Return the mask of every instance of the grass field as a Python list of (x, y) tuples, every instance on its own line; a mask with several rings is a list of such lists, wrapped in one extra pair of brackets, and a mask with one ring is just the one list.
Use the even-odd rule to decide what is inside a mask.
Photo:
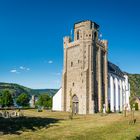
[(74, 119), (72, 120), (69, 119), (69, 115), (68, 113), (58, 112), (49, 112), (45, 111), (41, 112), (37, 112), (36, 110), (28, 110), (24, 111), (24, 117), (20, 118), (4, 119), (0, 118), (0, 140), (50, 140), (48, 139), (61, 140), (140, 140), (140, 112), (135, 112), (136, 124), (130, 125), (129, 122), (130, 118), (130, 114), (127, 114), (127, 117), (124, 117), (123, 114), (109, 114), (105, 116), (101, 116), (101, 114), (89, 115), (84, 116), (80, 115), (74, 116)]

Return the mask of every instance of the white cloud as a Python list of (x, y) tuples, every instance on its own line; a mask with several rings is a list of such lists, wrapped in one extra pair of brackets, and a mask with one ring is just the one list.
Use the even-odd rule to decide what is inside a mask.
[(54, 62), (51, 60), (49, 60), (48, 63), (51, 64)]
[(15, 69), (14, 69), (9, 72), (13, 73), (20, 73)]
[(20, 68), (16, 68), (9, 71), (12, 73), (17, 73), (18, 74), (22, 72), (30, 71), (30, 68), (27, 67), (27, 68), (23, 66), (18, 67)]
[(27, 68), (23, 66), (20, 66), (19, 69), (22, 70), (29, 71), (30, 69), (31, 68)]
[(25, 70), (26, 68), (22, 66), (18, 67), (22, 70)]
[(26, 68), (27, 71), (31, 70), (29, 69), (31, 68)]

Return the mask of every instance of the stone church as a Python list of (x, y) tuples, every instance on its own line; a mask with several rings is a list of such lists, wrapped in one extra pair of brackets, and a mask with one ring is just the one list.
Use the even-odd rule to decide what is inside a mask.
[[(118, 92), (120, 90), (119, 86), (124, 86), (118, 84), (118, 89), (114, 84), (114, 90), (112, 90), (112, 86), (110, 89), (110, 83), (111, 85), (110, 78), (113, 74), (117, 77), (116, 79), (125, 81), (124, 75), (118, 67), (113, 64), (108, 62), (108, 40), (99, 40), (99, 25), (89, 20), (85, 20), (87, 21), (82, 21), (74, 24), (74, 39), (70, 36), (66, 36), (63, 41), (64, 51), (64, 63), (62, 81), (62, 87), (58, 93), (53, 97), (53, 110), (66, 111), (70, 111), (70, 105), (72, 101), (73, 112), (81, 114), (92, 114), (97, 112), (101, 112), (104, 107), (107, 111), (109, 107), (112, 112), (122, 110), (123, 107), (120, 101), (123, 102), (122, 98), (124, 98), (123, 93), (124, 91)], [(110, 75), (109, 73), (110, 70)], [(128, 84), (130, 83), (125, 83)], [(128, 103), (129, 105), (129, 100)]]

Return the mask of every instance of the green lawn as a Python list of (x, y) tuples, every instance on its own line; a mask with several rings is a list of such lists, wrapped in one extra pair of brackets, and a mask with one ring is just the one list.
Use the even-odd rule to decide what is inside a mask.
[(21, 118), (3, 119), (0, 118), (0, 140), (46, 140), (50, 139), (71, 140), (140, 140), (140, 112), (135, 112), (136, 124), (134, 125), (129, 125), (130, 116), (128, 113), (126, 118), (125, 116), (124, 118), (123, 114), (111, 114), (104, 116), (99, 115), (101, 114), (89, 115), (80, 115), (74, 116), (74, 120), (69, 120), (69, 115), (68, 113), (58, 112), (48, 112), (44, 111), (42, 112), (38, 112), (35, 110), (25, 110), (24, 113), (25, 117)]

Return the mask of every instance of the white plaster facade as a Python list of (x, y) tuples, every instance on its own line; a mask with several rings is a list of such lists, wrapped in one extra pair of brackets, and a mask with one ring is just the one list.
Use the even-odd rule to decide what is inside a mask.
[(53, 96), (53, 104), (52, 109), (55, 111), (62, 111), (62, 105), (61, 107), (62, 101), (61, 102), (62, 96), (62, 88), (60, 88), (57, 93)]
[(114, 74), (110, 73), (108, 75), (108, 100), (111, 113), (112, 112), (116, 112), (123, 111), (125, 108), (125, 106), (127, 110), (130, 110), (129, 98), (130, 96), (130, 85), (128, 81), (128, 76), (126, 75), (123, 76), (125, 77), (120, 77)]

